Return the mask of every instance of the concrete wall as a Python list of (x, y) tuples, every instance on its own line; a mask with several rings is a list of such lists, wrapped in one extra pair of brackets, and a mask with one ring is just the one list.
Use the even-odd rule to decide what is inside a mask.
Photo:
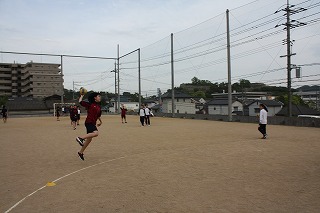
[[(320, 119), (316, 118), (301, 118), (293, 117), (289, 118), (289, 117), (274, 116), (272, 117), (268, 117), (268, 124), (275, 125), (299, 126), (304, 127), (320, 127)], [(215, 115), (193, 114), (177, 114), (176, 113), (175, 118), (193, 119), (204, 120), (224, 121), (227, 122), (228, 120), (228, 116), (224, 115)], [(233, 116), (233, 122), (253, 123), (257, 123), (258, 125), (258, 118), (255, 116)], [(157, 118), (158, 117), (172, 117), (172, 113), (156, 113)]]

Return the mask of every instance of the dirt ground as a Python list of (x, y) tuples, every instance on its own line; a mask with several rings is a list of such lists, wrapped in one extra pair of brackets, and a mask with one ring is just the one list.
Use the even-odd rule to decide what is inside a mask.
[[(100, 134), (90, 145), (85, 153), (85, 161), (80, 160), (76, 154), (80, 148), (74, 137), (82, 135), (86, 131), (82, 121), (77, 130), (72, 130), (68, 118), (62, 118), (60, 122), (51, 117), (33, 118), (10, 118), (6, 124), (0, 123), (1, 146), (0, 151), (0, 212), (69, 212), (320, 212), (320, 129), (282, 126), (268, 126), (269, 139), (263, 141), (257, 130), (257, 124), (235, 123), (165, 118), (152, 118), (152, 127), (140, 127), (138, 116), (128, 116), (128, 124), (121, 124), (119, 116), (103, 116), (103, 124), (99, 129)], [(50, 187), (45, 184), (53, 181), (57, 184)]]

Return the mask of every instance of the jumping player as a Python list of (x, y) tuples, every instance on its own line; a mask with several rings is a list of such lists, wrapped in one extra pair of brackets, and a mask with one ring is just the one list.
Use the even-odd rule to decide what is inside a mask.
[[(101, 108), (99, 103), (101, 102), (101, 97), (99, 93), (94, 92), (89, 95), (88, 99), (89, 103), (82, 101), (84, 95), (80, 95), (79, 101), (80, 105), (86, 108), (87, 110), (87, 117), (85, 121), (85, 125), (87, 130), (87, 134), (82, 136), (83, 137), (77, 137), (76, 140), (82, 148), (81, 149), (78, 153), (79, 157), (83, 160), (84, 160), (84, 155), (83, 153), (92, 140), (93, 137), (97, 137), (99, 133), (98, 132), (97, 126), (100, 126), (102, 123), (100, 116), (101, 118)], [(99, 120), (99, 124), (96, 124), (97, 120)]]
[(3, 118), (3, 122), (6, 123), (7, 122), (8, 112), (8, 111), (5, 105), (4, 104), (1, 112)]
[(125, 106), (124, 105), (123, 103), (120, 108), (121, 110), (121, 117), (122, 123), (124, 123), (123, 121), (124, 119), (126, 124), (127, 123), (126, 118), (126, 114), (127, 110)]
[(266, 106), (264, 104), (260, 104), (259, 106), (260, 110), (259, 121), (259, 127), (258, 129), (263, 135), (262, 139), (266, 139), (267, 137), (266, 131), (267, 119), (267, 114), (268, 110)]

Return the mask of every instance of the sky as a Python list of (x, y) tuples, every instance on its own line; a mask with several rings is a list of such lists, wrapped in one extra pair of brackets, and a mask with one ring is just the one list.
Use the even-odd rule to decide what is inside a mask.
[[(219, 81), (226, 81), (226, 39), (219, 39), (225, 36), (226, 28), (225, 10), (230, 9), (231, 28), (232, 32), (231, 40), (236, 44), (231, 50), (232, 60), (233, 82), (239, 80), (237, 76), (247, 75), (248, 79), (254, 82), (268, 83), (285, 87), (286, 70), (272, 71), (286, 67), (286, 60), (278, 56), (286, 54), (286, 48), (280, 44), (285, 37), (285, 32), (278, 35), (263, 34), (264, 31), (285, 21), (280, 14), (271, 15), (283, 7), (286, 1), (238, 0), (132, 0), (28, 0), (0, 0), (0, 51), (7, 51), (95, 56), (117, 58), (117, 44), (120, 46), (120, 56), (141, 47), (141, 64), (142, 90), (145, 95), (155, 94), (158, 87), (163, 91), (171, 87), (171, 65), (167, 63), (170, 59), (170, 34), (174, 32), (174, 43), (175, 51), (183, 50), (175, 55), (175, 86), (185, 82), (190, 82), (194, 76), (214, 82)], [(114, 73), (110, 72), (114, 69), (114, 60), (63, 58), (64, 86), (69, 89), (77, 89), (81, 86), (96, 90), (114, 92)], [(302, 70), (304, 75), (310, 77), (298, 79), (293, 86), (320, 84), (319, 66), (313, 64), (320, 63), (319, 21), (317, 21), (300, 30), (293, 31), (293, 37), (296, 41), (292, 49), (297, 51), (297, 55), (292, 63), (303, 64)], [(137, 52), (120, 60), (120, 87), (121, 91), (137, 92), (138, 85)], [(29, 61), (48, 63), (60, 63), (60, 57), (0, 54), (0, 62), (10, 62), (25, 63)], [(292, 0), (293, 4), (311, 8), (295, 17), (307, 21), (319, 19), (319, 8), (320, 0), (310, 0), (304, 1)], [(260, 26), (263, 21), (271, 21)], [(243, 32), (250, 26), (254, 28)], [(254, 42), (247, 39), (256, 38)], [(255, 21), (253, 25), (248, 24)]]

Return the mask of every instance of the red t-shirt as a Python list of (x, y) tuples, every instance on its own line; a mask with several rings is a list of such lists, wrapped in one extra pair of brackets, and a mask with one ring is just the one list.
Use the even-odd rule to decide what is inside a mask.
[(87, 109), (87, 117), (85, 121), (85, 123), (88, 123), (96, 125), (96, 122), (99, 117), (101, 117), (101, 108), (99, 104), (95, 103), (90, 104), (90, 103), (83, 101), (81, 101), (80, 104), (81, 105)]
[(121, 110), (121, 114), (122, 116), (126, 115), (126, 113), (127, 109), (125, 108), (120, 108)]
[(71, 110), (70, 108), (70, 118), (72, 119), (77, 118), (77, 109), (72, 108)]

